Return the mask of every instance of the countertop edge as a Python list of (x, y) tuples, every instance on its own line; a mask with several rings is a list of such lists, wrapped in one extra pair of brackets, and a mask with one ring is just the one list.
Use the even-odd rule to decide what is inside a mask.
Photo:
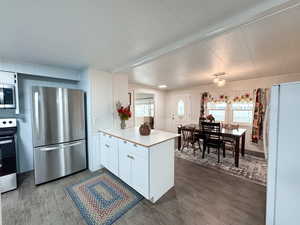
[(135, 141), (134, 140), (130, 140), (120, 136), (104, 130), (98, 129), (100, 130), (97, 130), (98, 133), (101, 132), (114, 137), (116, 138), (123, 139), (121, 140), (127, 141), (131, 143), (139, 145), (144, 147), (149, 148), (151, 147), (162, 143), (176, 138), (180, 136), (179, 134), (174, 134), (174, 137), (167, 138), (164, 140), (150, 145), (146, 145)]

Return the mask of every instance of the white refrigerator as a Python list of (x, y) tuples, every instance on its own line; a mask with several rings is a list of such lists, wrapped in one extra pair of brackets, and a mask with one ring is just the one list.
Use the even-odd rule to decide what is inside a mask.
[(268, 171), (267, 194), (267, 204), (266, 225), (300, 225), (300, 137), (300, 82), (296, 82), (294, 83), (287, 83), (273, 86), (271, 92), (269, 136), (268, 157)]

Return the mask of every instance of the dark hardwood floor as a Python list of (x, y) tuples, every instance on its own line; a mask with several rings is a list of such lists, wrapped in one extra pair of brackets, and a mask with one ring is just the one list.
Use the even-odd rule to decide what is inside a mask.
[[(176, 159), (175, 187), (171, 190), (161, 199), (155, 205), (145, 200), (142, 201), (118, 220), (115, 224), (122, 225), (215, 225), (261, 225), (265, 224), (265, 200), (266, 196), (265, 187), (213, 170), (205, 168), (182, 159)], [(47, 184), (36, 187), (33, 183), (33, 176), (31, 173), (20, 176), (20, 186), (17, 190), (2, 195), (3, 225), (83, 225), (85, 224), (77, 210), (64, 192), (64, 187), (92, 174), (88, 170)]]

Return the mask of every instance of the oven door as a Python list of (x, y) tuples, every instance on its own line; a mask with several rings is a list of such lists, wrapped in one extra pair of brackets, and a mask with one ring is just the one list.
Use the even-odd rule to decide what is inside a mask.
[(16, 160), (15, 141), (14, 136), (8, 136), (6, 137), (0, 137), (0, 176), (5, 176), (11, 174), (16, 173)]

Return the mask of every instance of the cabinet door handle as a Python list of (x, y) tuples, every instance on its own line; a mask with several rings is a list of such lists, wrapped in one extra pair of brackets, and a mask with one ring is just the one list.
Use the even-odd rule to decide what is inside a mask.
[(104, 145), (108, 148), (111, 147), (107, 144)]
[(127, 144), (127, 141), (124, 141), (125, 144)]
[(137, 144), (134, 144), (134, 147), (138, 147)]

